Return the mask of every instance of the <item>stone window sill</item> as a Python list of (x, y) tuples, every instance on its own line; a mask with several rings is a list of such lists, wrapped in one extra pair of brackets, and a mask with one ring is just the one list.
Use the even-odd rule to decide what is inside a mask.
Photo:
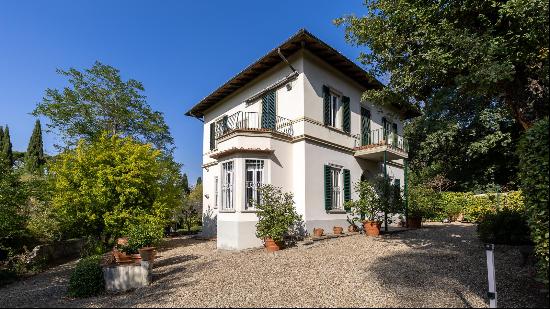
[(346, 214), (348, 213), (344, 210), (329, 210), (328, 213), (331, 214)]

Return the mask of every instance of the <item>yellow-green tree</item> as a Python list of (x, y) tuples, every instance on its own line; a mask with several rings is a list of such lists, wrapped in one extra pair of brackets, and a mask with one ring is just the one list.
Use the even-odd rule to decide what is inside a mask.
[(168, 158), (150, 144), (143, 144), (129, 137), (110, 136), (103, 134), (98, 140), (90, 141), (81, 140), (75, 149), (65, 151), (51, 164), (50, 171), (54, 175), (52, 204), (60, 219), (61, 225), (66, 237), (83, 235), (106, 236), (106, 238), (120, 236), (127, 225), (143, 216), (154, 216), (165, 222), (170, 219), (181, 193), (178, 186), (178, 165)]

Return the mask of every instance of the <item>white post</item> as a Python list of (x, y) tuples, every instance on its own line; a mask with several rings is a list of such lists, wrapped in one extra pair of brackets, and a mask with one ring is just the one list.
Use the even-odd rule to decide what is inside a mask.
[(494, 244), (486, 244), (485, 246), (487, 258), (488, 281), (489, 289), (488, 291), (489, 305), (490, 308), (497, 308), (497, 302), (496, 283), (495, 279), (494, 256)]

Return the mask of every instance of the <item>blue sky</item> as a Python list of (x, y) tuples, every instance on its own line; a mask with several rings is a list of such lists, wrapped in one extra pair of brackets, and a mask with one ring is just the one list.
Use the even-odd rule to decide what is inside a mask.
[[(365, 12), (361, 0), (333, 1), (326, 0), (304, 1), (81, 1), (11, 1), (1, 0), (0, 5), (0, 125), (9, 125), (15, 150), (25, 151), (34, 125), (34, 117), (29, 114), (41, 99), (46, 88), (61, 88), (68, 83), (55, 73), (56, 68), (90, 68), (96, 60), (120, 69), (124, 79), (133, 78), (143, 82), (148, 102), (153, 109), (163, 112), (175, 141), (175, 159), (182, 164), (192, 183), (201, 173), (202, 122), (183, 115), (188, 109), (248, 65), (285, 40), (301, 28), (305, 28), (353, 60), (359, 55), (359, 50), (346, 44), (343, 29), (332, 25), (332, 19), (351, 13), (361, 16)], [(54, 143), (60, 140), (52, 134), (45, 133), (45, 151), (49, 154), (55, 153)]]

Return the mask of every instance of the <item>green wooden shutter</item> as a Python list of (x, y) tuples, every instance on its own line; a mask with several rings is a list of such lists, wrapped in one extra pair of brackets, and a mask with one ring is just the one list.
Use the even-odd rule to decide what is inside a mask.
[[(351, 190), (350, 175), (350, 171), (349, 169), (345, 169), (343, 170), (344, 182), (344, 202), (350, 201), (351, 199)], [(348, 212), (352, 210), (345, 204), (344, 203), (346, 212)]]
[(323, 93), (324, 99), (323, 106), (324, 124), (326, 125), (330, 125), (330, 88), (324, 85), (323, 88)]
[(325, 197), (324, 195), (325, 203), (325, 209), (326, 211), (330, 211), (332, 207), (332, 185), (331, 170), (330, 166), (326, 165), (324, 167), (324, 189)]
[(370, 111), (363, 107), (361, 107), (361, 137), (362, 146), (371, 144), (370, 120)]
[(343, 120), (343, 128), (342, 128), (345, 132), (350, 133), (351, 131), (351, 122), (350, 103), (350, 98), (343, 95), (342, 100)]
[(275, 92), (271, 91), (267, 93), (262, 97), (262, 128), (275, 129), (276, 123), (276, 119)]
[(212, 122), (210, 125), (210, 150), (216, 149), (215, 148), (215, 122)]
[(398, 137), (397, 135), (398, 131), (397, 124), (395, 123), (392, 124), (393, 141), (393, 146), (395, 147), (399, 146), (397, 145), (398, 141)]

